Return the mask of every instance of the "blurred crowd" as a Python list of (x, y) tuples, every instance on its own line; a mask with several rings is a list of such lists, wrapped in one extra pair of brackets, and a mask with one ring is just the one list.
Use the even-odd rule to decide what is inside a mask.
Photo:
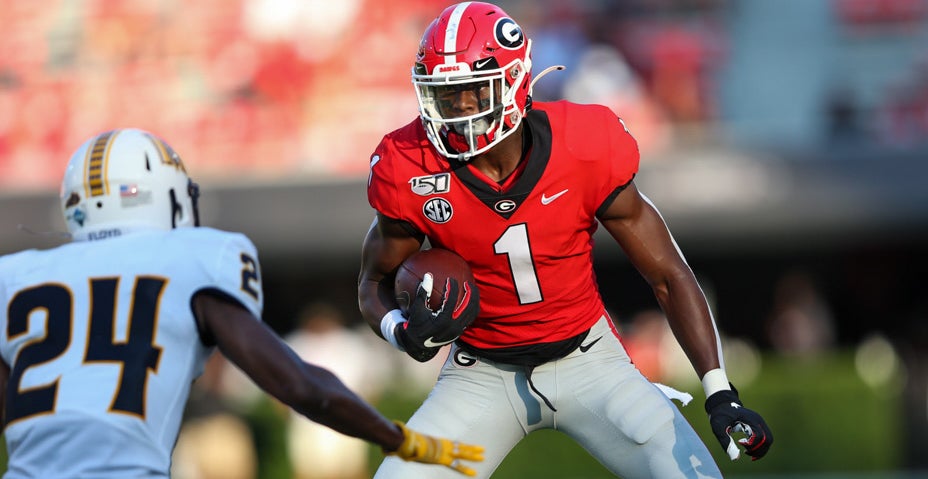
[[(141, 127), (170, 139), (199, 178), (234, 181), (244, 178), (273, 181), (309, 176), (327, 178), (365, 175), (369, 153), (384, 133), (415, 118), (416, 105), (408, 74), (422, 30), (448, 0), (344, 0), (337, 2), (318, 0), (49, 0), (40, 2), (0, 2), (0, 21), (6, 26), (0, 40), (0, 184), (5, 188), (49, 189), (56, 183), (66, 158), (81, 139), (114, 127)], [(502, 0), (498, 3), (519, 20), (534, 42), (535, 75), (551, 65), (566, 65), (567, 70), (550, 74), (536, 86), (536, 98), (605, 103), (627, 120), (648, 160), (685, 142), (720, 139), (709, 126), (719, 120), (719, 76), (725, 72), (732, 42), (730, 21), (739, 5), (727, 0), (629, 0), (621, 2), (590, 0)], [(928, 131), (928, 76), (916, 66), (878, 93), (876, 101), (838, 83), (821, 109), (836, 137), (866, 133), (894, 144), (918, 144)], [(832, 15), (854, 35), (890, 25), (892, 35), (918, 35), (928, 10), (921, 2), (909, 0), (827, 0)]]
[(188, 3), (177, 0), (52, 0), (40, 2), (0, 2), (0, 21), (6, 26), (0, 40), (0, 183), (6, 187), (50, 187), (60, 176), (67, 157), (83, 138), (114, 127), (140, 127), (170, 139), (198, 177), (280, 179), (293, 174), (352, 174), (366, 171), (368, 151), (379, 139), (384, 124), (409, 121), (415, 114), (415, 101), (406, 72), (422, 27), (442, 2), (423, 0), (370, 1), (206, 0)]

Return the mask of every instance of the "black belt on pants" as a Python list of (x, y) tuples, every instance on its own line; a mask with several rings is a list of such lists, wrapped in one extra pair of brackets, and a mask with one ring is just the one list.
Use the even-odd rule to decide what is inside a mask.
[(505, 348), (478, 348), (470, 345), (461, 340), (456, 342), (459, 347), (470, 354), (496, 362), (515, 365), (523, 368), (530, 388), (551, 410), (556, 412), (555, 408), (548, 398), (541, 393), (534, 385), (531, 376), (534, 368), (545, 363), (565, 357), (577, 348), (589, 334), (589, 329), (575, 336), (555, 342), (524, 345)]

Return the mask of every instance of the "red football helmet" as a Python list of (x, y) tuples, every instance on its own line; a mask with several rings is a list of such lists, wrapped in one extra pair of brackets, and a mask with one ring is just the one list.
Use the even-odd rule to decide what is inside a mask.
[[(514, 132), (524, 116), (529, 102), (531, 73), (530, 42), (517, 23), (498, 6), (480, 2), (464, 2), (446, 8), (427, 28), (421, 40), (412, 76), (418, 99), (420, 116), (430, 141), (444, 156), (464, 161), (487, 150)], [(453, 105), (461, 92), (472, 92), (478, 101), (477, 112), (455, 110)]]

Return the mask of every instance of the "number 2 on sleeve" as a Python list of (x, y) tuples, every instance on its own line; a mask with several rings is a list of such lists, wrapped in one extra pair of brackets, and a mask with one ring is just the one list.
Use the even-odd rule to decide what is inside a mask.
[(255, 300), (259, 300), (260, 282), (260, 277), (258, 263), (253, 257), (245, 253), (241, 253), (240, 258), (243, 264), (241, 274), (241, 290), (253, 297)]

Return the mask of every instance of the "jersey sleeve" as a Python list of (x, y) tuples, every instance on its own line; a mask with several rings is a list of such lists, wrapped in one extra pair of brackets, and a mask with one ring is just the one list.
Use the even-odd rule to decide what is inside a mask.
[(601, 215), (614, 199), (635, 176), (639, 170), (640, 160), (640, 154), (637, 142), (622, 119), (615, 116), (610, 110), (602, 122), (605, 126), (604, 130), (608, 136), (608, 146), (606, 160), (610, 164), (605, 170), (609, 172), (607, 181), (601, 184), (599, 195), (602, 199), (597, 210), (597, 216)]
[(390, 147), (390, 136), (385, 136), (374, 152), (371, 157), (367, 192), (369, 204), (380, 213), (391, 218), (401, 219), (403, 214), (397, 197), (396, 174), (392, 157), (393, 151)]
[(201, 250), (199, 256), (210, 279), (209, 284), (204, 285), (204, 289), (213, 289), (237, 301), (258, 318), (262, 318), (263, 306), (263, 296), (262, 275), (256, 247), (248, 237), (239, 233), (230, 233), (198, 228), (204, 233), (210, 232), (208, 241), (197, 242)]

